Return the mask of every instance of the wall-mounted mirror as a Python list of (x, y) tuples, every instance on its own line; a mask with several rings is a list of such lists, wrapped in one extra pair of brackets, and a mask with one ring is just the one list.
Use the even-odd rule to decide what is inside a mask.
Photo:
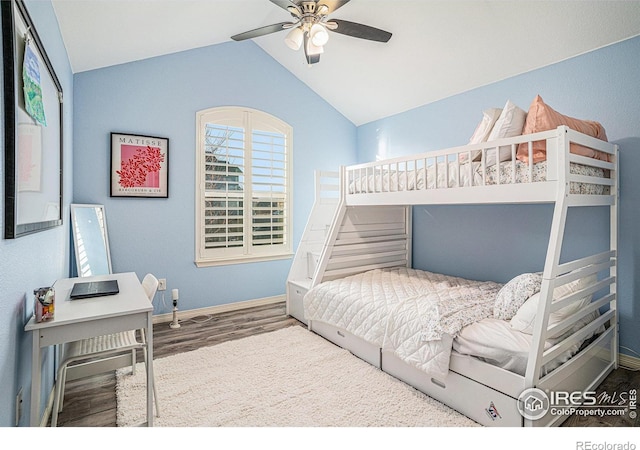
[(104, 206), (93, 204), (71, 204), (71, 221), (73, 232), (77, 272), (79, 277), (108, 274), (112, 273), (107, 227)]

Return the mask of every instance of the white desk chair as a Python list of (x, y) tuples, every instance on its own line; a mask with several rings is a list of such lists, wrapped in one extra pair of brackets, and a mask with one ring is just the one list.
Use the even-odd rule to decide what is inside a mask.
[[(56, 427), (59, 412), (63, 409), (65, 383), (69, 381), (111, 371), (121, 367), (132, 366), (132, 370), (135, 375), (136, 351), (142, 348), (145, 364), (147, 364), (146, 338), (144, 329), (140, 329), (141, 341), (137, 339), (135, 330), (94, 337), (64, 344), (62, 355), (62, 361), (58, 370), (58, 380), (56, 384), (51, 426)], [(142, 285), (151, 303), (158, 288), (158, 280), (153, 274), (147, 274), (142, 281)], [(153, 390), (156, 412), (156, 416), (160, 416), (157, 391), (155, 380), (153, 380)], [(68, 377), (67, 371), (72, 371), (73, 375)]]

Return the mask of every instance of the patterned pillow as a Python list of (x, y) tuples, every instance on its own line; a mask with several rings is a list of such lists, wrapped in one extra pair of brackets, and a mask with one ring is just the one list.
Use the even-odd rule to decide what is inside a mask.
[(494, 305), (494, 319), (510, 320), (517, 312), (520, 307), (533, 295), (540, 291), (541, 287), (542, 277), (542, 273), (525, 273), (515, 277), (506, 284), (502, 288), (497, 294)]

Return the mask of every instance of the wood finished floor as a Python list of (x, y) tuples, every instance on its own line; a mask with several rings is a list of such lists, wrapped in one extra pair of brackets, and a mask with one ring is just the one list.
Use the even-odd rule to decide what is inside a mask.
[[(291, 326), (304, 326), (302, 323), (286, 315), (284, 303), (271, 305), (218, 314), (206, 317), (199, 317), (181, 322), (181, 328), (177, 330), (169, 328), (168, 323), (154, 324), (154, 359), (156, 359), (191, 350), (253, 335), (264, 333)], [(65, 397), (64, 410), (60, 413), (58, 426), (71, 427), (116, 427), (116, 414), (115, 373), (110, 373), (68, 383)], [(640, 389), (640, 373), (619, 369), (611, 374), (598, 390), (610, 393), (617, 392), (627, 392), (631, 388)], [(574, 427), (598, 426), (603, 427), (626, 426), (640, 426), (640, 418), (633, 420), (626, 416), (605, 418), (572, 416), (562, 425)]]

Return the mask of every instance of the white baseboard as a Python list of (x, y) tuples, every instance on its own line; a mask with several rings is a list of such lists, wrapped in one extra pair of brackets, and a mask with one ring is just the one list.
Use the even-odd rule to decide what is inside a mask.
[(623, 354), (619, 354), (619, 366), (632, 370), (640, 370), (640, 358), (638, 358), (631, 356)]
[[(221, 313), (278, 303), (287, 301), (285, 294), (276, 296), (252, 300), (233, 303), (183, 311), (178, 310), (178, 321), (190, 319), (194, 317)], [(153, 315), (153, 324), (160, 323), (171, 322), (173, 319), (173, 313)]]

